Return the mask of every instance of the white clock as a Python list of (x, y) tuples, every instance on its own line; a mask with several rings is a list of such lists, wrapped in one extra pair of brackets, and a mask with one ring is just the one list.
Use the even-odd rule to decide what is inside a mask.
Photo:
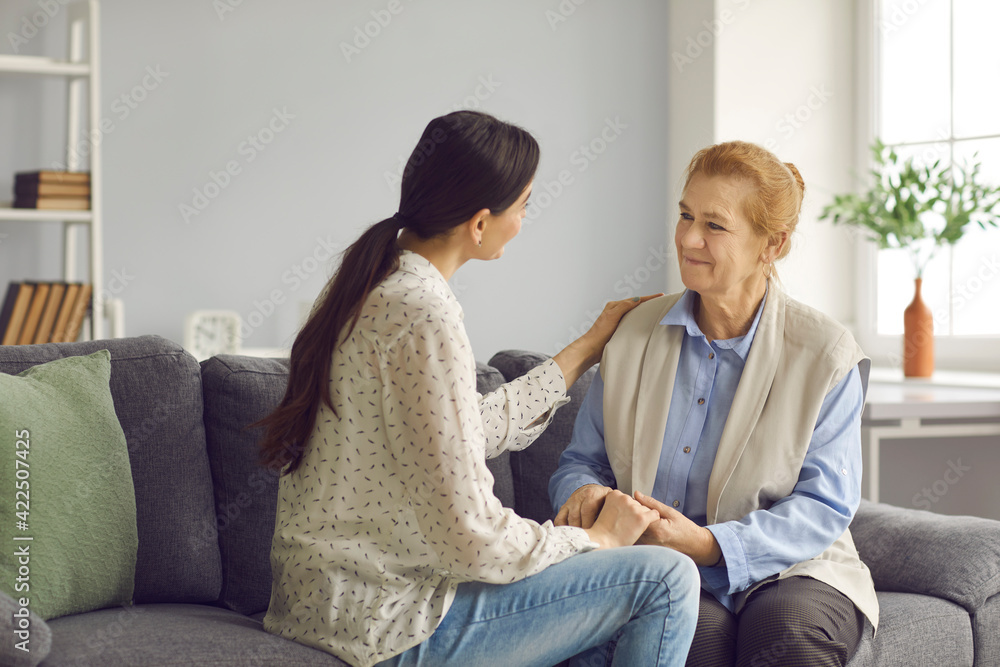
[(184, 347), (200, 361), (218, 354), (239, 354), (241, 341), (239, 333), (242, 319), (238, 312), (222, 310), (200, 310), (189, 313), (185, 320)]

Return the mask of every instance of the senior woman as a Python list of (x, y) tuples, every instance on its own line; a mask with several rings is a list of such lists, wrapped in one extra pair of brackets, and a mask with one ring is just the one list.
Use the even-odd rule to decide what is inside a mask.
[(648, 528), (639, 542), (665, 546), (690, 556), (699, 567), (703, 588), (697, 629), (688, 665), (844, 665), (854, 655), (863, 633), (865, 616), (877, 627), (878, 606), (869, 569), (860, 560), (848, 527), (860, 502), (861, 460), (859, 427), (870, 362), (848, 332), (831, 318), (788, 297), (776, 283), (773, 264), (788, 253), (805, 189), (798, 170), (757, 145), (732, 141), (700, 150), (689, 165), (674, 239), (685, 292), (650, 300), (628, 313), (605, 350), (600, 367), (576, 420), (573, 436), (549, 485), (557, 525), (590, 526), (612, 488), (630, 494), (663, 517)]

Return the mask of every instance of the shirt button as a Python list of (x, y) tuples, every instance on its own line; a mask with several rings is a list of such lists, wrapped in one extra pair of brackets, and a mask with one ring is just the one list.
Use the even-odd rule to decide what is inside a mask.
[(683, 450), (684, 453), (690, 453), (691, 449), (689, 446), (685, 446)]
[(703, 405), (705, 403), (705, 399), (703, 398), (699, 398), (697, 402), (699, 405)]
[(708, 356), (708, 357), (710, 360), (715, 358), (714, 352), (710, 352)]
[(678, 500), (674, 500), (673, 503), (672, 503), (675, 508), (680, 506), (680, 501)]

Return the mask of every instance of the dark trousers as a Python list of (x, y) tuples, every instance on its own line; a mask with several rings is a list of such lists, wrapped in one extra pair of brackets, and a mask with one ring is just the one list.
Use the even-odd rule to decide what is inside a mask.
[(753, 591), (738, 616), (731, 613), (709, 593), (702, 591), (696, 632), (687, 662), (688, 667), (712, 667), (843, 666), (853, 657), (860, 643), (864, 627), (864, 616), (846, 596), (828, 585), (812, 578), (796, 576), (768, 583)]

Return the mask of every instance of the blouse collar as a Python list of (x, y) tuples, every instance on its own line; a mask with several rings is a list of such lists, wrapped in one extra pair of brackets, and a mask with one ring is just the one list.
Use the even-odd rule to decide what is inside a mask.
[(399, 259), (399, 270), (413, 275), (421, 279), (433, 293), (437, 295), (447, 302), (456, 306), (461, 313), (461, 307), (448, 282), (437, 268), (427, 259), (418, 253), (402, 248)]

